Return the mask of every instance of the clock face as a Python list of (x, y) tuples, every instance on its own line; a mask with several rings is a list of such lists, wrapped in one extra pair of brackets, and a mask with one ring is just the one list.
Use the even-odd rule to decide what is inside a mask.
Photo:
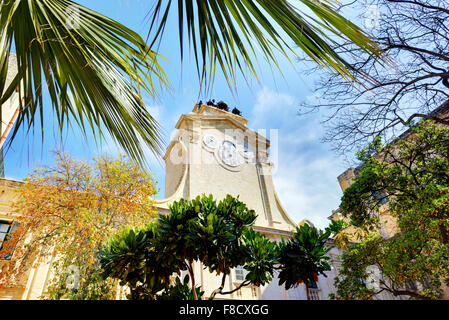
[(225, 140), (222, 145), (219, 155), (222, 161), (227, 165), (234, 167), (238, 166), (242, 164), (243, 160), (238, 151), (235, 145), (235, 144), (230, 141)]
[(206, 146), (212, 149), (214, 149), (218, 147), (218, 139), (214, 136), (209, 134), (209, 135), (204, 136), (203, 141)]

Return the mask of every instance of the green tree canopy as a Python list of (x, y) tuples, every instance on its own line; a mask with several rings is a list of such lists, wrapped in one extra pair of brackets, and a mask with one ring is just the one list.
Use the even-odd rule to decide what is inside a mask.
[[(377, 140), (367, 148), (358, 153), (362, 165), (354, 182), (344, 193), (340, 207), (343, 215), (349, 218), (352, 225), (368, 232), (367, 236), (359, 243), (352, 243), (342, 256), (343, 266), (336, 283), (338, 290), (336, 298), (349, 299), (365, 299), (370, 298), (384, 291), (396, 296), (406, 296), (418, 299), (437, 298), (441, 296), (443, 285), (449, 285), (449, 207), (449, 128), (429, 121), (421, 121), (410, 129), (409, 133), (394, 142), (384, 146)], [(379, 280), (376, 285), (365, 286), (366, 279), (370, 277), (367, 267), (374, 267), (379, 270)], [(390, 215), (394, 220), (394, 227), (387, 230), (383, 222), (386, 215)]]
[[(257, 218), (255, 212), (247, 208), (245, 204), (230, 195), (217, 203), (212, 196), (204, 196), (189, 201), (182, 199), (170, 206), (171, 214), (161, 215), (158, 221), (141, 229), (127, 229), (121, 234), (110, 239), (100, 253), (100, 261), (106, 278), (111, 277), (120, 280), (121, 284), (128, 286), (131, 290), (130, 299), (160, 299), (173, 289), (172, 277), (176, 274), (179, 276), (183, 270), (187, 270), (191, 284), (190, 291), (194, 299), (198, 298), (193, 267), (194, 262), (200, 263), (211, 272), (221, 277), (221, 285), (207, 298), (214, 299), (216, 295), (230, 294), (248, 285), (260, 286), (272, 282), (274, 270), (281, 270), (282, 280), (281, 284), (287, 282), (288, 288), (298, 284), (302, 280), (310, 279), (331, 269), (324, 254), (329, 250), (324, 248), (325, 243), (332, 231), (322, 232), (313, 227), (307, 226), (300, 227), (290, 240), (284, 241), (279, 245), (251, 228)], [(226, 279), (230, 276), (232, 269), (241, 265), (247, 272), (243, 282), (230, 291), (224, 291)]]
[(281, 268), (279, 275), (280, 285), (285, 283), (285, 287), (288, 289), (302, 283), (308, 284), (313, 281), (318, 281), (318, 275), (330, 270), (330, 266), (327, 261), (331, 258), (325, 255), (332, 248), (325, 246), (332, 232), (328, 230), (321, 232), (305, 223), (302, 227), (298, 227), (291, 240), (286, 242), (284, 240), (280, 242), (278, 262), (287, 267)]

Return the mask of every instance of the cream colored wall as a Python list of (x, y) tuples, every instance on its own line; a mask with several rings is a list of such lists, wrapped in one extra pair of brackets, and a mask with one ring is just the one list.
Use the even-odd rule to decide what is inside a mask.
[[(272, 164), (267, 161), (267, 150), (269, 143), (264, 137), (258, 136), (246, 127), (247, 120), (227, 112), (204, 106), (200, 109), (196, 105), (194, 112), (181, 116), (177, 126), (179, 130), (170, 144), (164, 157), (166, 165), (166, 199), (155, 201), (157, 209), (160, 213), (168, 213), (168, 204), (183, 198), (190, 199), (202, 194), (213, 194), (216, 199), (222, 199), (228, 194), (237, 196), (259, 215), (253, 229), (264, 234), (271, 239), (278, 241), (281, 237), (288, 238), (296, 225), (284, 210), (276, 194), (271, 175)], [(266, 147), (259, 152), (260, 164), (259, 170), (254, 163), (246, 163), (237, 168), (231, 168), (218, 161), (217, 154), (205, 149), (201, 140), (205, 134), (212, 133), (221, 139), (228, 139), (225, 130), (239, 128), (251, 136), (249, 150), (256, 151), (255, 144)], [(276, 278), (272, 283), (254, 290), (250, 287), (246, 287), (231, 295), (216, 298), (237, 299), (306, 299), (305, 287), (300, 287), (286, 291), (284, 287), (279, 286)], [(25, 299), (37, 299), (42, 294), (50, 275), (49, 262), (40, 264), (37, 268), (30, 270), (26, 283), (14, 295), (4, 290), (0, 292), (0, 298)], [(204, 270), (200, 264), (194, 264), (196, 282), (202, 286), (208, 297), (220, 284), (221, 278)], [(12, 193), (14, 182), (11, 189), (5, 189), (4, 194), (0, 194), (0, 209), (6, 213), (13, 198)], [(328, 280), (321, 276), (319, 282), (321, 299), (325, 299), (331, 288)], [(234, 274), (228, 279), (225, 288), (232, 290), (238, 284), (233, 281)], [(173, 158), (182, 160), (173, 162)]]
[[(268, 162), (266, 148), (270, 144), (262, 137), (256, 137), (256, 133), (246, 127), (247, 120), (242, 118), (238, 121), (234, 119), (238, 116), (209, 107), (204, 106), (200, 109), (196, 106), (193, 112), (183, 116), (177, 125), (179, 131), (174, 140), (170, 145), (165, 157), (166, 167), (166, 195), (171, 196), (176, 193), (175, 186), (184, 190), (177, 190), (179, 194), (187, 195), (190, 199), (202, 194), (211, 194), (217, 199), (222, 199), (228, 194), (237, 196), (259, 215), (255, 225), (284, 230), (294, 230), (295, 224), (285, 212), (276, 194), (271, 174), (273, 164)], [(202, 140), (205, 135), (212, 134), (220, 140), (234, 140), (228, 134), (228, 130), (240, 130), (244, 134), (249, 136), (249, 150), (255, 152), (257, 143), (267, 146), (259, 151), (260, 166), (259, 170), (254, 162), (247, 162), (236, 168), (227, 166), (221, 162), (217, 155), (218, 150), (214, 151), (204, 147)], [(181, 174), (186, 168), (178, 163), (173, 163), (172, 159), (178, 160), (179, 146), (178, 139), (183, 141), (188, 156), (183, 160), (189, 171), (185, 185), (181, 185)], [(172, 197), (165, 202), (167, 204), (177, 199)], [(163, 199), (159, 205), (164, 206)]]
[(3, 136), (8, 128), (10, 129), (18, 114), (17, 112), (19, 106), (18, 93), (15, 93), (14, 95), (1, 106), (1, 136)]
[[(158, 201), (158, 206), (166, 209), (168, 204), (183, 197), (190, 199), (202, 194), (211, 194), (217, 199), (222, 199), (228, 194), (236, 196), (259, 215), (253, 228), (274, 240), (289, 238), (296, 225), (284, 210), (276, 193), (271, 174), (273, 166), (268, 160), (267, 152), (270, 142), (246, 127), (247, 120), (207, 106), (197, 107), (192, 112), (182, 116), (176, 126), (178, 131), (168, 149), (164, 158), (166, 163), (166, 186), (170, 186), (166, 193), (168, 199)], [(233, 140), (238, 144), (234, 136), (229, 136), (229, 129), (241, 130), (244, 134), (249, 136), (249, 151), (255, 152), (258, 144), (260, 165), (259, 170), (255, 162), (247, 161), (239, 167), (230, 167), (221, 162), (216, 150), (212, 150), (204, 146), (203, 139), (204, 135), (212, 134), (217, 137), (220, 142), (224, 140)], [(250, 287), (246, 287), (231, 295), (216, 297), (228, 299), (306, 299), (306, 292), (304, 286), (286, 291), (284, 287), (278, 285), (277, 277), (270, 284), (254, 290)], [(207, 297), (220, 286), (221, 278), (208, 272), (197, 263), (195, 267), (195, 274), (196, 282), (201, 285)], [(319, 277), (319, 294), (322, 299), (326, 299), (328, 294), (333, 290), (332, 282), (335, 275), (331, 273), (328, 278)], [(237, 286), (232, 273), (225, 283), (225, 291), (231, 290)], [(180, 159), (178, 154), (181, 147), (187, 155), (182, 161), (185, 167), (171, 161)], [(177, 191), (173, 186), (178, 186)]]
[[(18, 115), (20, 103), (19, 95), (16, 90), (11, 98), (1, 105), (1, 137), (4, 137), (0, 141), (0, 147), (3, 145), (4, 141), (11, 129)], [(6, 77), (5, 91), (11, 83), (13, 79), (17, 73), (17, 64), (15, 55), (11, 55), (9, 60), (7, 78)]]
[[(11, 205), (17, 198), (16, 188), (21, 185), (21, 182), (13, 181), (5, 179), (0, 179), (0, 220), (12, 221), (20, 218), (19, 214), (13, 212)], [(31, 273), (27, 272), (28, 273), (24, 274), (20, 282), (20, 285), (14, 288), (9, 288), (0, 290), (0, 300), (15, 300), (22, 299), (27, 288), (27, 280), (35, 277), (30, 277)], [(7, 261), (0, 260), (0, 272)], [(45, 277), (45, 274), (41, 274), (41, 277)]]

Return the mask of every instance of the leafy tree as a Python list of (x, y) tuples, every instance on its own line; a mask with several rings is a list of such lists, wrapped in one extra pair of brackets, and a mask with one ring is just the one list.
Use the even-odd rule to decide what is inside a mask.
[[(136, 291), (150, 291), (149, 296), (155, 298), (155, 294), (161, 290), (170, 287), (170, 277), (175, 274), (187, 269), (191, 283), (191, 288), (196, 288), (193, 267), (195, 261), (201, 262), (212, 271), (222, 275), (223, 285), (212, 294), (212, 299), (217, 293), (226, 294), (223, 289), (226, 278), (234, 267), (245, 264), (253, 256), (263, 254), (261, 249), (250, 251), (251, 245), (269, 242), (264, 242), (259, 234), (247, 232), (247, 228), (253, 224), (256, 218), (254, 211), (247, 208), (243, 203), (232, 197), (228, 196), (217, 204), (212, 197), (203, 196), (189, 201), (182, 199), (170, 206), (171, 215), (161, 215), (157, 223), (149, 225), (143, 229), (127, 233), (117, 237), (108, 242), (106, 249), (100, 253), (100, 262), (105, 271), (104, 275), (118, 278), (131, 289), (131, 298), (143, 297), (132, 293)], [(264, 282), (264, 278), (271, 276), (259, 271), (257, 261), (253, 261), (251, 268), (255, 271), (251, 275), (255, 281)], [(133, 234), (137, 239), (141, 239), (141, 245), (134, 247), (128, 245), (119, 252), (116, 248), (124, 241), (134, 245)], [(250, 284), (251, 280), (247, 280), (239, 287)], [(196, 301), (197, 297), (195, 291), (193, 294)]]
[[(143, 152), (139, 140), (157, 154), (162, 151), (159, 125), (149, 113), (142, 100), (142, 92), (154, 97), (158, 95), (158, 88), (168, 86), (168, 81), (160, 64), (160, 56), (146, 45), (145, 41), (136, 33), (118, 22), (86, 8), (70, 0), (0, 0), (0, 106), (13, 95), (15, 89), (19, 88), (18, 103), (22, 106), (12, 134), (12, 139), (23, 124), (29, 130), (33, 129), (40, 115), (41, 134), (44, 135), (44, 114), (48, 112), (43, 103), (44, 88), (48, 90), (48, 96), (61, 133), (71, 120), (80, 126), (85, 135), (88, 128), (97, 136), (102, 135), (101, 124), (105, 127), (114, 140), (133, 158), (143, 162)], [(11, 68), (18, 73), (6, 89), (5, 82), (12, 54), (15, 54), (16, 68)]]
[[(221, 285), (207, 298), (211, 300), (218, 294), (223, 295), (230, 294), (248, 285), (260, 286), (272, 282), (274, 270), (279, 269), (290, 286), (299, 282), (299, 277), (306, 279), (312, 277), (311, 273), (317, 274), (329, 269), (324, 254), (328, 251), (322, 247), (332, 231), (320, 232), (312, 227), (302, 227), (298, 229), (299, 234), (292, 235), (295, 240), (283, 241), (281, 246), (251, 228), (256, 218), (255, 212), (247, 208), (245, 204), (229, 195), (218, 203), (210, 196), (204, 196), (189, 201), (182, 199), (170, 206), (171, 214), (161, 215), (158, 221), (136, 230), (129, 229), (109, 240), (100, 253), (100, 263), (104, 271), (103, 276), (120, 280), (120, 284), (131, 289), (131, 299), (159, 299), (161, 293), (173, 291), (172, 275), (179, 274), (184, 270), (188, 271), (190, 283), (190, 289), (195, 300), (199, 298), (194, 276), (193, 263), (199, 262), (210, 271), (221, 277)], [(241, 265), (247, 272), (245, 279), (239, 286), (229, 291), (224, 291), (226, 280), (230, 275), (232, 269)], [(287, 258), (290, 253), (296, 254), (298, 249), (303, 258), (293, 260), (294, 265), (290, 265), (291, 260)], [(300, 272), (292, 272), (289, 268), (294, 268)]]
[(315, 228), (305, 224), (297, 228), (291, 239), (286, 242), (282, 240), (278, 248), (279, 252), (278, 261), (281, 266), (279, 276), (279, 284), (285, 284), (286, 290), (294, 287), (301, 283), (305, 283), (306, 287), (307, 297), (309, 301), (309, 294), (308, 290), (310, 282), (318, 281), (318, 274), (325, 275), (324, 271), (330, 271), (331, 267), (327, 261), (331, 258), (325, 255), (331, 250), (331, 246), (325, 246), (332, 232), (329, 228), (323, 232), (321, 232)]
[[(161, 89), (171, 87), (160, 63), (162, 57), (152, 48), (160, 41), (169, 17), (169, 12), (177, 4), (181, 58), (185, 57), (185, 34), (193, 51), (201, 84), (206, 80), (209, 84), (215, 77), (216, 66), (220, 67), (229, 84), (235, 83), (235, 75), (239, 72), (244, 76), (248, 74), (256, 76), (255, 61), (263, 57), (270, 65), (278, 68), (278, 56), (298, 55), (291, 48), (288, 42), (294, 43), (318, 64), (343, 75), (347, 78), (352, 76), (343, 55), (337, 54), (331, 46), (338, 38), (350, 41), (372, 56), (379, 57), (380, 52), (376, 45), (356, 26), (340, 15), (336, 10), (338, 2), (333, 0), (318, 1), (300, 0), (306, 12), (300, 10), (286, 0), (278, 1), (259, 0), (255, 1), (156, 1), (149, 15), (149, 45), (136, 33), (119, 23), (70, 0), (0, 0), (0, 106), (13, 95), (15, 88), (19, 88), (19, 98), (24, 98), (12, 137), (23, 124), (31, 131), (40, 116), (41, 134), (44, 135), (44, 116), (43, 92), (47, 89), (60, 131), (71, 121), (75, 121), (85, 133), (88, 128), (97, 136), (102, 136), (101, 123), (114, 139), (133, 159), (145, 162), (142, 142), (156, 154), (161, 154), (161, 139), (159, 126), (143, 104), (142, 98), (145, 93), (156, 99)], [(13, 52), (17, 61), (17, 75), (10, 84), (6, 84), (7, 71)]]
[[(396, 296), (406, 296), (417, 299), (439, 298), (443, 292), (444, 285), (449, 285), (449, 274), (447, 266), (449, 259), (449, 128), (430, 121), (421, 121), (410, 129), (402, 138), (383, 147), (378, 140), (357, 154), (362, 163), (354, 182), (344, 193), (340, 207), (343, 215), (349, 218), (351, 225), (366, 231), (367, 235), (361, 242), (351, 244), (342, 256), (343, 264), (336, 283), (338, 289), (336, 298), (347, 299), (368, 299), (384, 291)], [(379, 280), (376, 286), (365, 286), (366, 279), (370, 276), (366, 269), (373, 266), (379, 270)], [(393, 227), (385, 228), (388, 215), (393, 218)]]
[(157, 229), (155, 223), (151, 223), (142, 228), (128, 228), (108, 240), (104, 248), (100, 248), (99, 259), (102, 269), (102, 274), (105, 279), (110, 278), (120, 280), (120, 285), (129, 287), (131, 292), (130, 298), (134, 300), (148, 299), (153, 300), (157, 298), (157, 293), (169, 287), (171, 275), (180, 269), (178, 268), (176, 257), (172, 255), (170, 248), (160, 246), (157, 237)]
[[(189, 280), (189, 276), (184, 277), (183, 282), (178, 276), (173, 282), (172, 275), (179, 271), (177, 264), (173, 263), (173, 257), (171, 252), (164, 251), (165, 247), (160, 247), (157, 238), (156, 226), (153, 222), (146, 226), (141, 228), (126, 228), (109, 239), (106, 244), (100, 251), (99, 259), (102, 269), (102, 277), (105, 279), (118, 279), (121, 286), (127, 286), (130, 290), (129, 299), (136, 300), (194, 300), (194, 296), (193, 291), (188, 284)], [(204, 293), (196, 286), (195, 291), (197, 297), (201, 297)]]
[(115, 158), (102, 157), (95, 159), (93, 168), (89, 163), (74, 160), (66, 154), (56, 153), (56, 165), (50, 167), (46, 166), (32, 173), (18, 189), (18, 200), (14, 205), (16, 213), (12, 215), (19, 221), (19, 228), (11, 234), (11, 238), (6, 242), (10, 245), (3, 248), (0, 255), (14, 254), (0, 275), (0, 286), (11, 286), (21, 284), (22, 278), (32, 266), (52, 258), (51, 271), (53, 275), (44, 297), (52, 299), (110, 299), (115, 297), (116, 282), (102, 280), (99, 273), (100, 269), (96, 256), (100, 245), (115, 233), (129, 225), (133, 226), (144, 225), (154, 217), (152, 196), (156, 193), (152, 176), (141, 169), (141, 167), (123, 157)]

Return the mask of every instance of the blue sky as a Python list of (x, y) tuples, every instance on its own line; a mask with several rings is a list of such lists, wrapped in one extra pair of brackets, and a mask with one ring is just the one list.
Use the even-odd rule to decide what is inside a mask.
[[(190, 112), (197, 101), (213, 99), (226, 101), (230, 107), (238, 107), (249, 121), (248, 126), (253, 129), (279, 129), (279, 146), (274, 183), (283, 206), (296, 223), (306, 218), (323, 229), (328, 223), (327, 218), (339, 204), (341, 193), (336, 177), (348, 167), (341, 158), (329, 151), (330, 146), (319, 142), (323, 132), (320, 122), (323, 118), (321, 114), (316, 113), (301, 117), (297, 116), (300, 102), (306, 99), (313, 99), (313, 81), (317, 74), (312, 75), (304, 72), (307, 67), (296, 61), (294, 69), (287, 61), (281, 60), (282, 75), (272, 74), (268, 66), (261, 61), (259, 65), (260, 82), (250, 81), (249, 86), (240, 78), (237, 95), (233, 95), (222, 78), (218, 75), (212, 92), (207, 96), (199, 94), (199, 87), (194, 66), (188, 58), (184, 61), (181, 75), (177, 33), (177, 24), (169, 24), (159, 50), (170, 62), (163, 65), (173, 85), (173, 93), (163, 92), (159, 101), (154, 101), (147, 97), (145, 101), (153, 115), (162, 125), (167, 145), (181, 114)], [(61, 141), (52, 116), (48, 115), (44, 118), (45, 136), (42, 144), (40, 133), (26, 135), (22, 130), (5, 157), (5, 174), (7, 178), (22, 180), (37, 166), (53, 163), (51, 150), (62, 149), (79, 159), (88, 160), (101, 153), (117, 154), (121, 152), (107, 136), (101, 146), (97, 146), (90, 136), (85, 140), (77, 128), (71, 128), (66, 131)], [(80, 0), (79, 3), (119, 21), (128, 27), (138, 32), (146, 39), (148, 26), (145, 16), (151, 8), (151, 2), (143, 0)], [(157, 198), (163, 198), (165, 168), (155, 161), (152, 155), (148, 152), (151, 170), (155, 174), (160, 192)], [(49, 105), (48, 96), (44, 101)]]

